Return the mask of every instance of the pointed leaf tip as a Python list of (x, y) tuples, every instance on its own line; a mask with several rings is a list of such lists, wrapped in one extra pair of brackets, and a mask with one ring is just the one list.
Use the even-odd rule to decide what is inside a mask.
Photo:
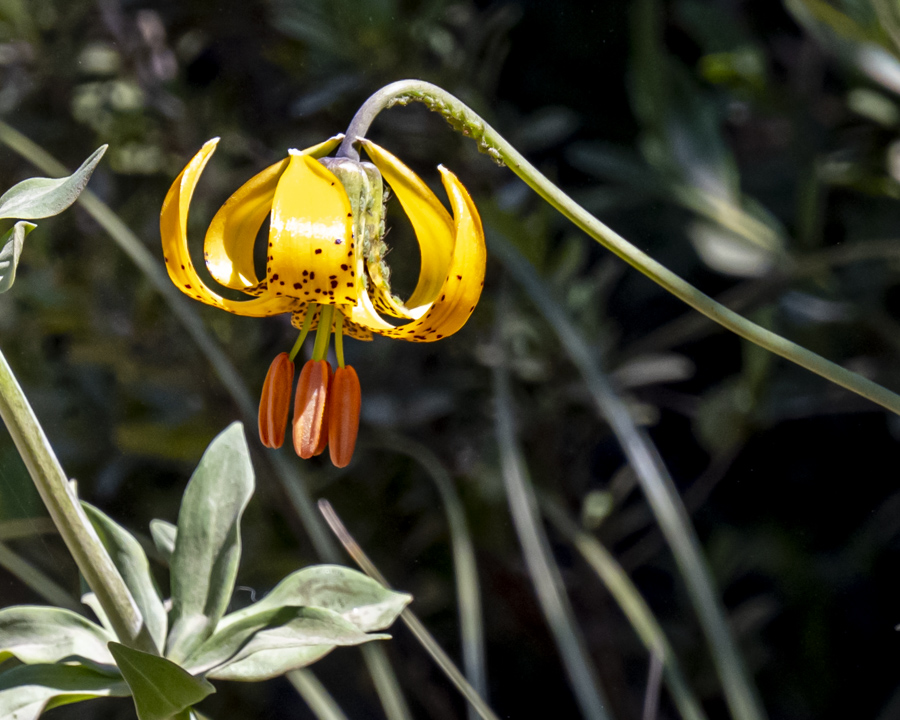
[(35, 219), (57, 215), (74, 203), (85, 188), (94, 170), (108, 147), (103, 145), (92, 153), (72, 175), (62, 178), (30, 178), (15, 185), (0, 197), (0, 218)]

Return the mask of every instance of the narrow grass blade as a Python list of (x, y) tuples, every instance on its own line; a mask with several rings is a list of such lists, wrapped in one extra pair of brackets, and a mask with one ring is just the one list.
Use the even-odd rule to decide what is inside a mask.
[(35, 567), (13, 551), (5, 543), (0, 542), (0, 566), (19, 579), (28, 587), (43, 598), (50, 604), (83, 614), (83, 606), (63, 588), (39, 569)]
[(651, 442), (637, 427), (626, 406), (613, 390), (587, 345), (568, 318), (561, 306), (547, 289), (531, 265), (501, 236), (492, 231), (489, 235), (491, 249), (525, 291), (558, 337), (563, 347), (581, 374), (599, 413), (609, 423), (638, 479), (659, 525), (672, 551), (711, 651), (732, 716), (738, 720), (762, 720), (766, 715), (730, 630), (724, 608), (717, 595), (712, 577), (704, 559), (699, 541), (669, 473)]
[[(540, 520), (536, 497), (515, 437), (512, 400), (508, 372), (504, 366), (498, 365), (494, 370), (495, 424), (503, 478), (511, 515), (539, 603), (555, 640), (582, 714), (586, 718), (604, 720), (609, 717), (604, 698), (584, 641), (579, 630), (543, 527)], [(503, 315), (502, 304), (498, 314)]]
[[(479, 582), (473, 544), (463, 504), (445, 467), (435, 455), (423, 445), (397, 435), (384, 433), (379, 440), (385, 448), (407, 455), (420, 464), (434, 482), (445, 509), (451, 540), (456, 586), (463, 660), (466, 677), (481, 697), (487, 699), (488, 695), (483, 617)], [(470, 707), (469, 712), (473, 720), (474, 709)]]
[(579, 527), (556, 502), (541, 498), (542, 510), (560, 534), (568, 539), (597, 574), (628, 619), (634, 630), (652, 657), (660, 658), (662, 665), (663, 677), (674, 702), (684, 720), (707, 720), (701, 705), (693, 694), (684, 677), (677, 659), (662, 629), (641, 595), (624, 570), (615, 559), (595, 537)]
[(314, 674), (309, 669), (299, 669), (286, 674), (288, 679), (307, 704), (317, 720), (349, 720), (331, 695)]
[[(499, 718), (469, 683), (447, 654), (413, 612), (407, 608), (401, 613), (400, 617), (436, 663), (483, 720), (499, 720)], [(319, 508), (326, 521), (351, 557), (366, 574), (389, 588), (387, 581), (347, 530), (328, 501), (323, 499), (318, 502)]]

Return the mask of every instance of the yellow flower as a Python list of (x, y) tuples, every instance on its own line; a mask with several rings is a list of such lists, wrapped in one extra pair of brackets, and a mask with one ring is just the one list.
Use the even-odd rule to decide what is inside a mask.
[[(313, 373), (317, 381), (298, 384), (294, 419), (295, 449), (304, 457), (324, 451), (326, 436), (335, 465), (345, 466), (352, 456), (359, 416), (359, 387), (355, 372), (344, 372), (342, 335), (368, 341), (374, 333), (414, 342), (430, 342), (449, 336), (464, 326), (480, 296), (484, 278), (486, 255), (482, 225), (471, 198), (456, 176), (443, 167), (439, 168), (452, 211), (452, 217), (423, 181), (392, 154), (368, 140), (359, 141), (373, 163), (322, 157), (338, 146), (339, 136), (304, 151), (291, 150), (288, 157), (255, 175), (231, 196), (213, 218), (205, 238), (204, 257), (211, 276), (223, 286), (252, 296), (243, 302), (222, 297), (201, 280), (190, 259), (187, 232), (188, 209), (195, 187), (219, 139), (208, 141), (174, 181), (161, 210), (161, 233), (166, 267), (173, 282), (188, 296), (235, 314), (258, 317), (289, 313), (301, 334), (290, 355), (291, 363), (309, 331), (318, 328), (312, 362), (324, 361), (333, 331), (339, 370)], [(386, 181), (412, 223), (421, 253), (420, 275), (414, 291), (405, 303), (391, 292), (385, 254), (382, 180)], [(282, 442), (293, 375), (277, 357), (265, 386), (260, 408), (261, 437), (265, 445), (276, 448)], [(254, 266), (254, 244), (266, 216), (270, 218), (265, 279), (258, 278)], [(383, 315), (408, 321), (398, 326), (388, 321)]]

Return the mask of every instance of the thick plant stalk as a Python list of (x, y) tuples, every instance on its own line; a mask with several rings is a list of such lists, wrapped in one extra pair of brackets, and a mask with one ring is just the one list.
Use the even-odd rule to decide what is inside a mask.
[(82, 574), (106, 613), (121, 643), (150, 653), (158, 653), (131, 594), (84, 512), (34, 413), (3, 354), (0, 351), (0, 414), (60, 534)]

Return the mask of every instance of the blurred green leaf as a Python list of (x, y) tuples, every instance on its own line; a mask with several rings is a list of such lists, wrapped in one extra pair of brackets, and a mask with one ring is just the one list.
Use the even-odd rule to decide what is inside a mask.
[(35, 219), (57, 215), (75, 202), (87, 184), (94, 170), (108, 147), (104, 144), (88, 157), (76, 171), (68, 177), (55, 179), (45, 178), (32, 178), (21, 182), (11, 188), (0, 197), (0, 218)]
[(215, 692), (215, 688), (203, 678), (195, 678), (182, 668), (169, 660), (133, 649), (111, 641), (109, 648), (131, 691), (139, 720), (167, 720), (211, 694)]
[(83, 616), (61, 608), (38, 606), (17, 606), (0, 610), (0, 663), (12, 656), (26, 664), (53, 664), (77, 656), (100, 664), (113, 665), (114, 661), (107, 648), (107, 643), (115, 637)]
[(283, 579), (265, 598), (254, 604), (224, 617), (218, 627), (226, 628), (262, 611), (283, 606), (306, 606), (325, 609), (335, 612), (364, 632), (379, 630), (389, 627), (412, 599), (410, 595), (389, 590), (376, 581), (353, 569), (335, 565), (320, 565), (305, 568), (295, 572)]
[(125, 697), (130, 694), (128, 686), (118, 677), (79, 665), (20, 665), (0, 674), (0, 718), (7, 720), (36, 720), (44, 710), (99, 697)]
[(18, 222), (0, 238), (0, 242), (3, 246), (0, 250), (0, 293), (8, 291), (15, 280), (16, 271), (25, 237), (37, 226), (26, 221)]
[(171, 589), (173, 605), (167, 656), (177, 660), (183, 659), (211, 635), (231, 599), (241, 553), (239, 520), (254, 490), (254, 474), (249, 458), (249, 451), (241, 423), (233, 423), (214, 440), (204, 454), (185, 491), (179, 515), (175, 545), (171, 561)]
[(148, 559), (141, 545), (131, 534), (101, 511), (88, 503), (82, 501), (82, 506), (130, 591), (152, 638), (158, 649), (164, 649), (167, 630), (167, 614), (162, 602), (158, 589), (150, 571)]

